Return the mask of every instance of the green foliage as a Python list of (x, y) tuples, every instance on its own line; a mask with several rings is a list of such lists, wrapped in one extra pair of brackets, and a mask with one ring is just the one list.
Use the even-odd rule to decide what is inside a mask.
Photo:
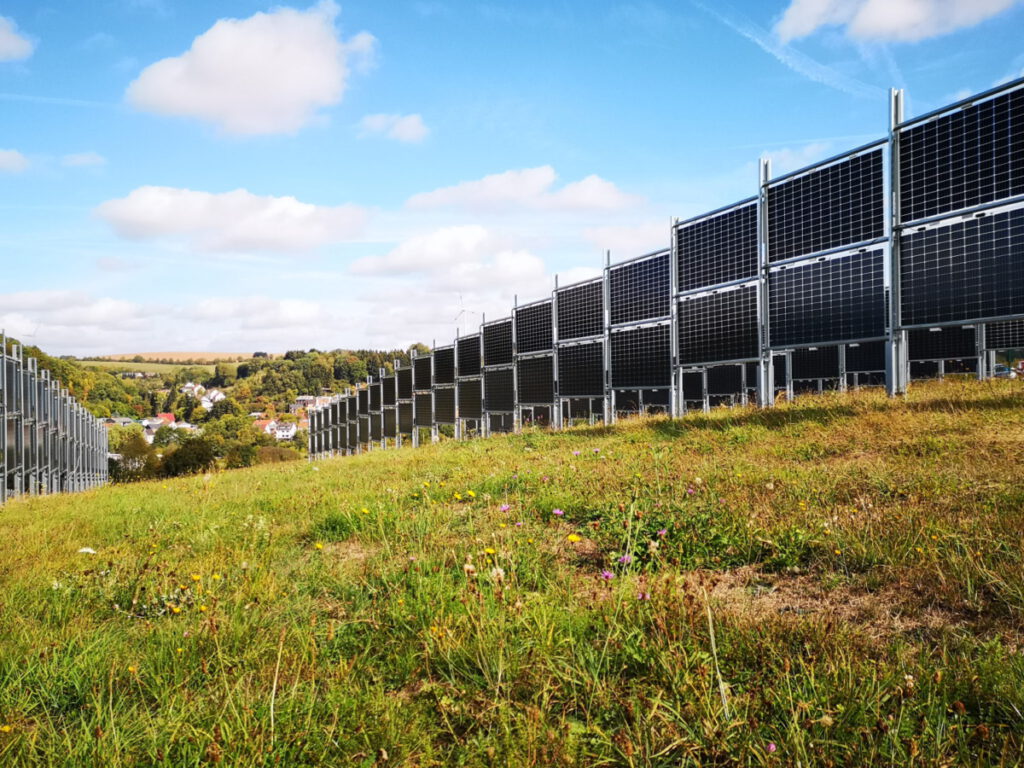
[(160, 466), (161, 474), (168, 477), (174, 477), (207, 471), (213, 467), (216, 459), (214, 452), (208, 441), (198, 437), (188, 437), (183, 439), (164, 456)]

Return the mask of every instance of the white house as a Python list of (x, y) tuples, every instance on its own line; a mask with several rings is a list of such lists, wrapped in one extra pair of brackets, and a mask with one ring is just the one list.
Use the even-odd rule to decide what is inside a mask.
[(195, 398), (201, 397), (206, 392), (205, 387), (198, 383), (188, 382), (178, 390), (181, 394)]
[(276, 426), (275, 434), (276, 440), (290, 440), (294, 438), (298, 429), (297, 423), (278, 422)]
[(217, 403), (226, 399), (226, 395), (221, 391), (217, 389), (212, 389), (202, 396), (201, 400), (201, 404), (204, 409), (208, 411)]

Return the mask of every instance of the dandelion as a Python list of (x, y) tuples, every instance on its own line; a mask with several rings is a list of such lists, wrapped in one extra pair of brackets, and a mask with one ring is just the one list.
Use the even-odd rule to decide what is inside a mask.
[(602, 570), (600, 575), (603, 580), (608, 581), (614, 579), (615, 575), (612, 571), (605, 569)]
[(456, 492), (454, 495), (454, 499), (458, 501), (462, 501), (462, 496), (460, 493)]
[(468, 489), (467, 494), (470, 498), (475, 498), (476, 495), (474, 491), (473, 490), (469, 490)]
[(181, 610), (182, 609), (178, 606), (176, 605), (171, 607), (172, 613), (176, 614), (180, 614)]
[(505, 576), (505, 572), (501, 567), (496, 567), (491, 570), (490, 574), (492, 579), (496, 584), (500, 585), (504, 582)]
[(630, 564), (632, 561), (632, 556), (628, 554), (625, 554), (618, 558), (618, 562), (622, 564)]
[(199, 608), (200, 612), (206, 612), (207, 610), (207, 606), (205, 605), (200, 605)]
[(507, 524), (504, 523), (500, 523), (498, 527), (502, 529), (507, 528)]
[(564, 515), (564, 511), (561, 509), (557, 508), (552, 511), (552, 515), (560, 517)]
[(320, 550), (324, 549), (323, 548), (323, 543), (321, 542), (316, 542), (314, 546), (315, 546), (315, 549)]
[(137, 667), (131, 665), (127, 667), (127, 671), (132, 674), (136, 674), (138, 670), (137, 671)]
[(201, 575), (199, 574), (191, 574), (191, 577), (192, 581), (197, 582), (201, 581)]
[(369, 514), (369, 512), (368, 508), (365, 508), (365, 507), (361, 509), (361, 513), (365, 515)]
[(428, 481), (426, 481), (422, 484), (424, 488), (429, 488), (430, 486), (430, 482)]
[(4, 725), (0, 725), (0, 732), (5, 733), (10, 733), (13, 729), (11, 725), (5, 724)]
[(923, 548), (919, 547), (915, 547), (915, 551), (919, 553), (923, 553)]
[(840, 549), (835, 549), (834, 552), (835, 555), (841, 555), (842, 553)]
[(184, 650), (183, 648), (179, 647), (175, 651), (179, 654), (183, 654)]
[(496, 554), (496, 550), (492, 547), (489, 547), (485, 548), (484, 552), (489, 555), (494, 555)]
[(576, 543), (581, 541), (581, 536), (574, 533), (567, 535), (567, 540), (571, 543)]
[(501, 505), (500, 510), (502, 512), (506, 512), (510, 510), (510, 505), (506, 504), (502, 504), (504, 505)]
[[(217, 573), (215, 573), (210, 577), (214, 580), (220, 580), (221, 578), (221, 574)], [(319, 544), (321, 545), (317, 548), (322, 548), (322, 544)]]

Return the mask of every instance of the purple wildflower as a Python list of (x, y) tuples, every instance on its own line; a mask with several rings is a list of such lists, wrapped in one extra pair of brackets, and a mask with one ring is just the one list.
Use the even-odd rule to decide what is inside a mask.
[(628, 564), (632, 562), (632, 558), (630, 554), (625, 554), (618, 558), (618, 562), (622, 564)]
[(557, 508), (552, 511), (552, 515), (560, 517), (564, 515), (564, 511), (559, 508)]
[(521, 527), (523, 526), (523, 522), (521, 521), (517, 522), (515, 524), (516, 527)]
[(614, 579), (615, 575), (612, 571), (606, 569), (601, 571), (601, 578), (607, 581)]
[(597, 454), (601, 451), (600, 450), (599, 448), (595, 448), (594, 450), (593, 448), (593, 453)]
[(578, 450), (574, 450), (572, 453), (573, 456), (579, 456), (581, 452)]
[(767, 752), (769, 753), (773, 753), (777, 751), (777, 747), (775, 743), (773, 742), (769, 742), (767, 746)]
[(649, 592), (641, 591), (638, 594), (638, 600), (643, 601), (651, 600), (651, 596)]
[(689, 488), (688, 488), (686, 492), (688, 495), (692, 495), (695, 493), (695, 489), (691, 487)]
[(667, 529), (662, 529), (658, 530), (657, 535), (660, 537), (665, 537), (668, 533)]
[(504, 505), (501, 505), (500, 510), (502, 512), (506, 512), (510, 510), (510, 505), (506, 504), (502, 504)]

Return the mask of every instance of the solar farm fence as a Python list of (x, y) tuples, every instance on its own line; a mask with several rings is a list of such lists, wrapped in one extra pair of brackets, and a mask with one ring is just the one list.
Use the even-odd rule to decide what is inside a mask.
[(35, 358), (25, 358), (22, 348), (14, 345), (9, 352), (4, 337), (0, 346), (0, 411), (4, 428), (0, 435), (0, 461), (2, 465), (3, 482), (0, 486), (0, 503), (17, 495), (78, 491), (107, 483), (107, 433), (105, 427), (50, 377), (49, 371), (39, 370)]
[[(993, 370), (997, 351), (1024, 347), (1024, 82), (1023, 78), (912, 119), (903, 118), (903, 91), (891, 91), (888, 136), (797, 171), (773, 177), (769, 162), (762, 160), (756, 194), (732, 205), (672, 224), (668, 248), (615, 264), (607, 263), (601, 277), (555, 288), (550, 296), (515, 306), (509, 318), (484, 323), (477, 332), (396, 369), (398, 414), (389, 421), (387, 391), (396, 378), (380, 376), (310, 414), (310, 449), (313, 457), (437, 438), (439, 427), (449, 425), (457, 437), (518, 429), (525, 424), (560, 426), (581, 422), (612, 422), (620, 415), (643, 412), (681, 413), (743, 403), (774, 404), (776, 397), (864, 386), (886, 386), (891, 395), (904, 392), (910, 380), (956, 373), (987, 377)], [(382, 384), (385, 390), (382, 438), (340, 444), (329, 438), (346, 403)]]

